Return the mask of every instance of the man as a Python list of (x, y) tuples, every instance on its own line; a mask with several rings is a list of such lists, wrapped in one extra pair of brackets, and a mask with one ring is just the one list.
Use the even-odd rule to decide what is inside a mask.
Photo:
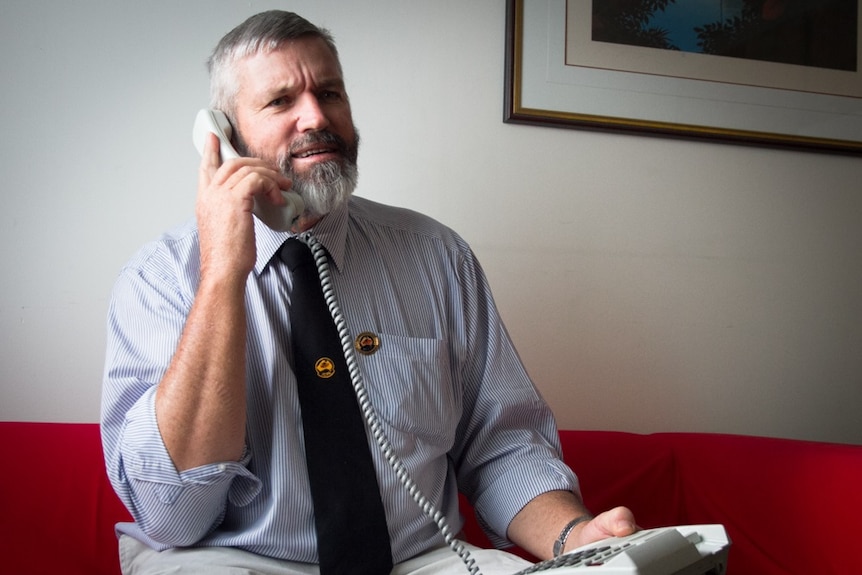
[[(294, 277), (277, 255), (288, 238), (310, 229), (331, 257), (332, 277), (350, 331), (380, 343), (358, 359), (371, 402), (395, 453), (423, 493), (458, 531), (458, 489), (468, 495), (495, 544), (516, 543), (542, 559), (578, 545), (635, 530), (632, 514), (623, 507), (592, 517), (579, 498), (576, 477), (562, 462), (553, 417), (526, 374), (500, 320), (480, 266), (464, 241), (447, 227), (418, 214), (350, 196), (355, 185), (358, 142), (336, 49), (329, 33), (288, 12), (274, 11), (253, 16), (222, 39), (210, 59), (212, 104), (226, 113), (235, 129), (234, 143), (243, 157), (221, 163), (215, 136), (207, 142), (200, 167), (196, 220), (145, 247), (123, 268), (111, 298), (102, 423), (107, 466), (112, 483), (136, 521), (118, 527), (124, 573), (155, 573), (165, 566), (195, 573), (259, 572), (264, 573), (315, 573), (319, 546), (305, 457), (291, 340), (303, 338), (303, 327), (288, 320)], [(369, 440), (395, 573), (408, 573), (422, 567), (461, 573), (465, 567), (445, 546), (437, 527), (415, 503), (373, 441)], [(290, 232), (270, 230), (252, 215), (254, 201), (284, 205), (281, 189), (299, 192), (307, 207)], [(473, 550), (484, 573), (512, 573), (525, 564), (502, 552)]]

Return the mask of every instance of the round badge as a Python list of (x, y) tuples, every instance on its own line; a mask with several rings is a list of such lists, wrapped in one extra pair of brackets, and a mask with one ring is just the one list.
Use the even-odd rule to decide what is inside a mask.
[(376, 352), (380, 346), (380, 341), (378, 336), (371, 332), (362, 332), (355, 338), (355, 349), (360, 353), (364, 355), (370, 355)]
[(326, 357), (322, 357), (315, 362), (315, 370), (319, 378), (327, 379), (332, 377), (335, 373), (335, 367), (334, 363), (330, 358)]

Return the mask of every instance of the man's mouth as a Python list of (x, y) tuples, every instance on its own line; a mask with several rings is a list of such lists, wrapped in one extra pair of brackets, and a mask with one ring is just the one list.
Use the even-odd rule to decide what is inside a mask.
[(330, 156), (339, 156), (344, 154), (345, 149), (345, 145), (339, 136), (325, 131), (316, 133), (307, 134), (299, 140), (294, 142), (291, 148), (290, 153), (291, 158), (298, 160), (305, 160), (311, 158)]
[(305, 134), (292, 142), (285, 160), (281, 165), (286, 174), (298, 175), (303, 174), (307, 176), (318, 169), (335, 164), (343, 168), (347, 164), (355, 163), (356, 159), (355, 148), (351, 148), (343, 138), (329, 131), (319, 131)]
[(313, 147), (300, 150), (292, 153), (291, 157), (298, 159), (304, 159), (320, 155), (335, 154), (339, 153), (338, 149), (334, 147)]

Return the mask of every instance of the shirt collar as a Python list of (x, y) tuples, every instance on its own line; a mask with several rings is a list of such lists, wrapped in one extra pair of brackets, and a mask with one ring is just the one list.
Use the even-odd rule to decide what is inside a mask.
[[(342, 268), (345, 255), (348, 215), (348, 202), (343, 203), (321, 219), (310, 231), (314, 236), (327, 250), (337, 270)], [(254, 269), (256, 275), (261, 275), (286, 240), (297, 235), (289, 232), (279, 232), (271, 229), (255, 217), (254, 219), (256, 242), (257, 257)]]

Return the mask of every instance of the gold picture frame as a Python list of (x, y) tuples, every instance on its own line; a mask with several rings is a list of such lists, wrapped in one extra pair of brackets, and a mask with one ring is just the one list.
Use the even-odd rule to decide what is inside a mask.
[[(808, 67), (697, 54), (683, 54), (662, 50), (594, 42), (588, 37), (590, 24), (583, 21), (593, 4), (588, 0), (507, 0), (504, 122), (706, 139), (741, 144), (767, 145), (810, 150), (862, 154), (862, 71), (814, 70)], [(693, 72), (661, 69), (663, 59), (689, 62), (697, 60), (695, 68), (714, 77), (694, 77)], [(596, 59), (586, 47), (599, 44), (600, 59)], [(766, 81), (771, 77), (782, 85), (773, 85)]]

